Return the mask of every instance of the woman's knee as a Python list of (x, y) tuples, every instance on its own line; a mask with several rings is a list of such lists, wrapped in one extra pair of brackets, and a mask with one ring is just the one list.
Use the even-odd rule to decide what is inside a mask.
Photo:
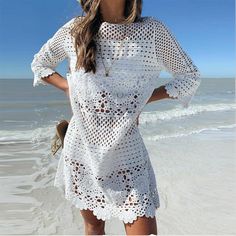
[(104, 233), (105, 227), (105, 221), (101, 220), (102, 219), (97, 219), (97, 218), (93, 213), (92, 211), (88, 210), (81, 210), (81, 215), (83, 216), (85, 227), (86, 234), (92, 235), (93, 234), (106, 234)]
[(125, 224), (123, 221), (125, 228), (126, 234), (129, 235), (148, 235), (152, 234), (157, 235), (157, 228), (156, 217), (148, 217), (142, 216), (144, 217), (137, 217), (137, 221), (136, 219), (133, 223), (129, 223)]
[(105, 227), (104, 223), (94, 224), (86, 224), (85, 222), (85, 229), (86, 235), (104, 235), (105, 233)]
[(92, 231), (100, 231), (104, 229), (105, 225), (105, 221), (88, 222), (86, 222), (85, 220), (84, 224), (85, 223), (86, 228)]

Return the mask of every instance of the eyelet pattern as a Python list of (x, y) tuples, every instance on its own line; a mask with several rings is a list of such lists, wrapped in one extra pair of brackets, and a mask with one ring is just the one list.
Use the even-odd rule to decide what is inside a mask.
[[(143, 17), (141, 21), (129, 25), (102, 23), (98, 33), (95, 37), (95, 43), (101, 43), (103, 49), (101, 54), (96, 53), (97, 70), (95, 75), (91, 72), (85, 73), (84, 69), (75, 70), (76, 58), (73, 39), (69, 34), (69, 30), (74, 18), (61, 27), (42, 47), (39, 52), (35, 54), (31, 66), (34, 73), (34, 86), (45, 83), (42, 78), (55, 72), (56, 66), (67, 57), (71, 69), (67, 76), (71, 106), (73, 114), (68, 127), (55, 178), (54, 185), (60, 188), (68, 199), (78, 208), (92, 210), (98, 219), (106, 220), (112, 217), (117, 217), (127, 223), (131, 223), (140, 216), (154, 217), (156, 209), (160, 206), (155, 174), (147, 151), (137, 126), (136, 120), (155, 89), (155, 83), (162, 69), (169, 71), (175, 77), (164, 86), (170, 96), (177, 98), (186, 107), (196, 91), (200, 81), (199, 71), (177, 42), (171, 33), (162, 22), (152, 17)], [(118, 59), (113, 65), (109, 77), (105, 77), (101, 58), (106, 62), (108, 67), (117, 53), (120, 41), (123, 37), (124, 29), (126, 26), (128, 34)]]

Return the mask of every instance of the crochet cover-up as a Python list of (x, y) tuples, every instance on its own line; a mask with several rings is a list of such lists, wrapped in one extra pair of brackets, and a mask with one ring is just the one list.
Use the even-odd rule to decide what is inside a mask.
[[(54, 186), (58, 187), (73, 204), (80, 209), (91, 209), (98, 219), (106, 220), (116, 216), (125, 223), (131, 223), (140, 216), (154, 217), (156, 209), (160, 206), (155, 174), (147, 151), (137, 125), (136, 120), (155, 89), (155, 82), (162, 70), (168, 71), (174, 77), (165, 84), (165, 88), (170, 97), (177, 99), (184, 109), (188, 107), (201, 81), (199, 70), (181, 47), (173, 35), (163, 22), (156, 18), (147, 16), (128, 25), (105, 22), (103, 21), (95, 38), (97, 46), (96, 60), (97, 64), (97, 71), (94, 75), (93, 72), (85, 73), (84, 69), (75, 70), (76, 56), (73, 37), (68, 33), (75, 19), (81, 20), (83, 17), (74, 17), (61, 27), (42, 47), (39, 52), (35, 54), (31, 66), (34, 76), (34, 87), (40, 84), (49, 85), (41, 79), (54, 73), (59, 62), (67, 58), (71, 70), (65, 75), (68, 81), (70, 102), (73, 114), (64, 141), (64, 147), (61, 153), (54, 182)], [(102, 55), (106, 68), (111, 65), (114, 55), (119, 57), (112, 66), (109, 77), (104, 77), (105, 71), (102, 63), (99, 45), (102, 49)], [(119, 46), (126, 30), (126, 37), (120, 52)]]

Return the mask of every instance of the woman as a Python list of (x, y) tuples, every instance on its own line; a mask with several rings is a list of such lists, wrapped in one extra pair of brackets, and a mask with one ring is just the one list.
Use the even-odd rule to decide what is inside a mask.
[[(64, 192), (66, 198), (79, 208), (84, 219), (86, 235), (97, 234), (105, 234), (105, 220), (115, 216), (123, 221), (127, 235), (157, 234), (157, 227), (155, 215), (157, 209), (160, 205), (155, 176), (148, 154), (136, 123), (139, 114), (147, 103), (167, 98), (177, 99), (183, 107), (187, 108), (200, 83), (200, 74), (197, 68), (186, 54), (164, 23), (153, 17), (141, 17), (142, 7), (142, 0), (80, 0), (81, 5), (86, 15), (74, 17), (63, 26), (48, 40), (34, 57), (31, 66), (34, 76), (34, 86), (41, 84), (50, 84), (65, 92), (69, 97), (73, 114), (64, 141), (64, 145), (59, 162), (54, 184)], [(55, 71), (55, 67), (66, 57), (69, 61), (70, 71), (67, 75), (67, 80)], [(174, 78), (158, 88), (155, 88), (155, 82), (162, 70), (168, 71)]]

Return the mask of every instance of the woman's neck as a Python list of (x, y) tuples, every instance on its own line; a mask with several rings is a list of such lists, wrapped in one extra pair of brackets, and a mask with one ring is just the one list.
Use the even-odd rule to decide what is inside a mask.
[(103, 20), (103, 21), (111, 23), (119, 23), (125, 20), (124, 12), (126, 0), (101, 0), (100, 5), (100, 9)]

